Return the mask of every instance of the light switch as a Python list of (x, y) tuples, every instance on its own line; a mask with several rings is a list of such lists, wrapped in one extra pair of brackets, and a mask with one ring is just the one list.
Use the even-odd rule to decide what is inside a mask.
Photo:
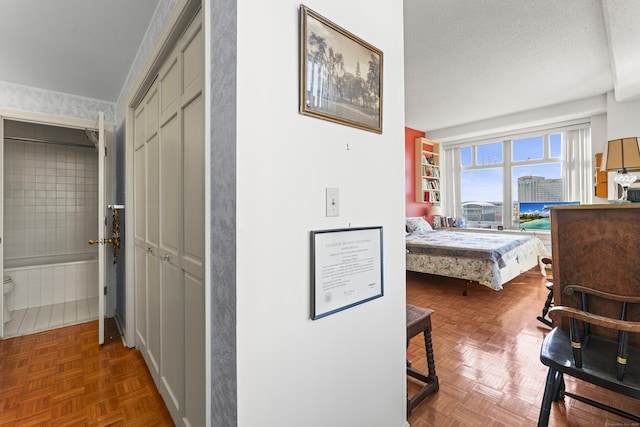
[(326, 188), (326, 217), (335, 217), (339, 216), (339, 188)]

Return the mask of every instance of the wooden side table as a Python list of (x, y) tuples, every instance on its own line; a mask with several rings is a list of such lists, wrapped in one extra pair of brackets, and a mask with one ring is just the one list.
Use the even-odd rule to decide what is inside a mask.
[(425, 374), (411, 367), (409, 362), (407, 362), (407, 375), (412, 377), (423, 383), (422, 387), (416, 394), (411, 397), (407, 396), (407, 417), (411, 414), (414, 409), (428, 396), (438, 391), (439, 387), (438, 378), (436, 374), (433, 352), (431, 333), (432, 328), (430, 316), (434, 311), (430, 309), (406, 304), (407, 348), (412, 338), (422, 332), (424, 336), (426, 354), (428, 370), (428, 374)]

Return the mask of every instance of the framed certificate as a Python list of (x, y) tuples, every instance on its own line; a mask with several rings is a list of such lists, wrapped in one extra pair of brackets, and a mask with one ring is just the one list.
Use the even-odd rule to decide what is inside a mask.
[(381, 226), (314, 231), (311, 232), (311, 281), (312, 285), (311, 318), (315, 320), (354, 306), (383, 296), (383, 262), (382, 243), (383, 235)]

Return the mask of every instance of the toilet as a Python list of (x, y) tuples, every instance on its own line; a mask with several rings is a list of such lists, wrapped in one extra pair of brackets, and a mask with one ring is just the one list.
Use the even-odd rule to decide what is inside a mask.
[(3, 279), (3, 296), (4, 294), (3, 303), (3, 323), (8, 323), (11, 319), (11, 314), (8, 308), (8, 295), (15, 289), (15, 284), (12, 277), (5, 275)]

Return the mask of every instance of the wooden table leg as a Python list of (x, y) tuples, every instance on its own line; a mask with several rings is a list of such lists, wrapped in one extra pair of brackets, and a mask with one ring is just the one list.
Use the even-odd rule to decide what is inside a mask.
[(408, 305), (407, 344), (408, 345), (410, 339), (422, 330), (424, 336), (426, 356), (428, 369), (427, 375), (413, 368), (409, 361), (407, 364), (407, 375), (418, 380), (424, 384), (416, 394), (407, 398), (407, 416), (428, 396), (438, 391), (439, 387), (438, 378), (436, 374), (431, 333), (431, 324), (430, 317), (432, 310), (417, 307)]

